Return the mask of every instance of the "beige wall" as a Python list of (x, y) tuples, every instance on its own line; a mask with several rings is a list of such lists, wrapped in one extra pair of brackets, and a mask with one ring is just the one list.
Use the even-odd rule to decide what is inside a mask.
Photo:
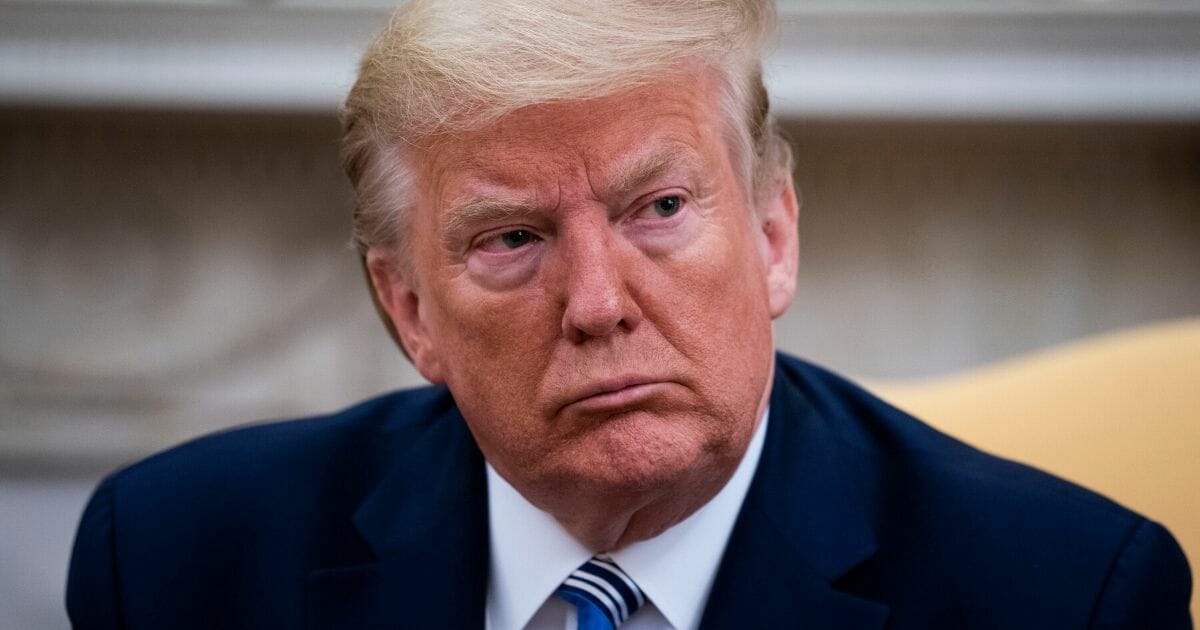
[(1036, 349), (1045, 345), (1149, 321), (1200, 313), (1200, 125), (1006, 123), (813, 123), (792, 126), (799, 163), (797, 178), (806, 198), (801, 218), (801, 278), (798, 299), (780, 327), (780, 345), (855, 374), (872, 377), (913, 377), (953, 371)]

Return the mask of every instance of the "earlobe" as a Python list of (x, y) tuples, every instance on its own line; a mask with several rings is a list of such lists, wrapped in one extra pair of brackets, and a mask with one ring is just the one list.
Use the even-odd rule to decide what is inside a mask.
[(788, 309), (794, 297), (797, 279), (799, 246), (798, 223), (799, 201), (792, 179), (788, 173), (781, 173), (773, 183), (774, 189), (763, 198), (764, 207), (760, 209), (763, 250), (771, 318), (778, 318)]
[(389, 329), (418, 371), (429, 381), (436, 384), (444, 383), (444, 377), (435, 347), (424, 321), (420, 305), (420, 298), (413, 285), (402, 271), (391, 253), (372, 249), (365, 254), (364, 263), (377, 307), (385, 314), (390, 324)]

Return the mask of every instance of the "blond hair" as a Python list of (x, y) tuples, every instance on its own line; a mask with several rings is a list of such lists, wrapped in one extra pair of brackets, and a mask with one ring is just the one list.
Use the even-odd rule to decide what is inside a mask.
[(367, 49), (343, 109), (343, 165), (355, 189), (354, 240), (361, 254), (372, 248), (385, 248), (407, 261), (404, 219), (413, 200), (413, 181), (401, 158), (405, 145), (418, 145), (438, 134), (476, 128), (517, 109), (534, 104), (601, 97), (653, 83), (679, 64), (697, 61), (717, 71), (723, 86), (722, 103), (730, 123), (730, 134), (747, 187), (753, 191), (782, 170), (791, 175), (791, 150), (776, 128), (761, 77), (761, 57), (775, 20), (771, 0), (412, 0), (394, 13), (388, 26)]

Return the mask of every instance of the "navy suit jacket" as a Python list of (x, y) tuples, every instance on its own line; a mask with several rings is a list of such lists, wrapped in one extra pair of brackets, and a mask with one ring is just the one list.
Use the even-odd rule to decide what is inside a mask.
[[(762, 457), (717, 574), (701, 625), (706, 628), (1155, 628), (1189, 628), (1190, 574), (1183, 554), (1166, 529), (1097, 495), (1027, 467), (989, 456), (935, 431), (839, 378), (798, 360), (779, 356), (771, 401), (771, 420)], [(482, 628), (489, 558), (484, 461), (452, 399), (443, 387), (389, 394), (332, 416), (240, 429), (191, 442), (122, 470), (101, 483), (82, 516), (70, 569), (66, 604), (76, 628)]]

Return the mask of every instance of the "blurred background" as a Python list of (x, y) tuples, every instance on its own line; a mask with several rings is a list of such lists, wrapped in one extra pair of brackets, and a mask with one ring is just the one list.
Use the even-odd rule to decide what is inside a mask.
[[(61, 599), (70, 544), (82, 505), (102, 474), (130, 460), (188, 437), (248, 421), (333, 410), (375, 393), (420, 382), (374, 317), (348, 237), (351, 192), (337, 166), (337, 105), (352, 81), (358, 51), (385, 22), (389, 3), (359, 0), (0, 0), (0, 629), (66, 628)], [(767, 70), (775, 105), (795, 141), (802, 195), (800, 288), (794, 306), (776, 328), (780, 347), (860, 378), (894, 380), (946, 374), (1106, 331), (1200, 314), (1200, 0), (938, 0), (781, 2), (783, 29)]]

